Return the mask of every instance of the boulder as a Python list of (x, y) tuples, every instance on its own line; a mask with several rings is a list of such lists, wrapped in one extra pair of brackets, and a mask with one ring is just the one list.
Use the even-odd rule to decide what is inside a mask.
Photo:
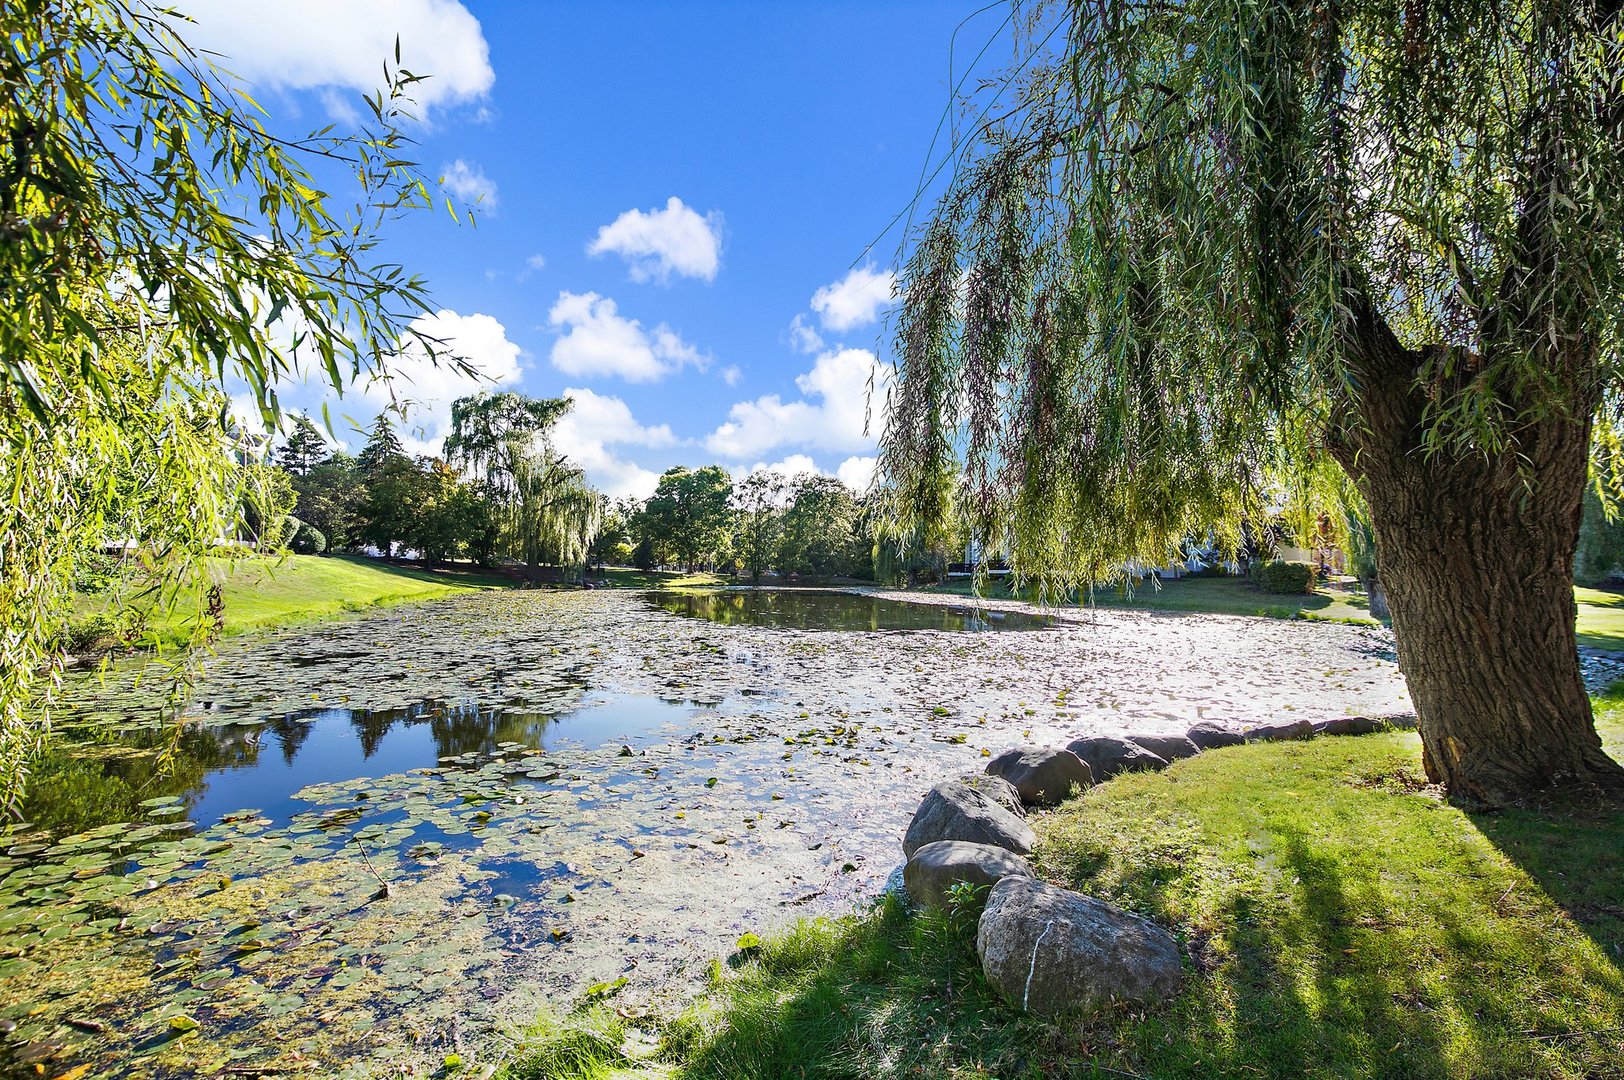
[(1170, 762), (1195, 756), (1201, 752), (1201, 747), (1186, 736), (1181, 734), (1171, 735), (1131, 735), (1129, 741), (1161, 757)]
[(1257, 726), (1246, 730), (1244, 734), (1248, 742), (1266, 742), (1310, 739), (1315, 734), (1314, 725), (1306, 719), (1289, 723)]
[(986, 767), (986, 773), (1006, 780), (1015, 788), (1024, 803), (1038, 805), (1053, 805), (1070, 797), (1073, 787), (1084, 788), (1091, 786), (1093, 778), (1089, 765), (1069, 750), (1038, 747), (1016, 747), (993, 756)]
[(903, 852), (910, 858), (920, 848), (935, 841), (954, 840), (993, 845), (1023, 855), (1030, 852), (1036, 841), (1035, 833), (1022, 819), (1004, 808), (989, 796), (963, 783), (949, 782), (934, 786), (923, 799), (903, 838)]
[(970, 773), (958, 778), (958, 782), (966, 785), (989, 796), (999, 805), (1019, 817), (1026, 816), (1026, 809), (1019, 792), (1010, 782), (999, 776), (995, 776), (984, 773)]
[(1244, 744), (1245, 740), (1242, 734), (1226, 726), (1208, 721), (1201, 721), (1187, 730), (1186, 737), (1201, 750), (1207, 750)]
[(1172, 936), (1153, 923), (1106, 902), (1024, 877), (1008, 876), (993, 886), (978, 925), (977, 948), (986, 978), (1012, 1003), (1036, 1015), (1052, 1018), (1070, 1013), (1096, 1010), (1114, 1001), (1148, 1005), (1177, 994), (1184, 980), (1178, 944)]
[(1034, 872), (1027, 860), (1003, 848), (984, 844), (955, 841), (940, 841), (922, 845), (903, 867), (903, 878), (908, 895), (916, 904), (926, 907), (943, 907), (947, 905), (951, 886), (963, 882), (979, 886), (991, 886), (1004, 877), (1015, 875), (1031, 877)]
[(1083, 760), (1090, 770), (1095, 782), (1102, 782), (1122, 772), (1133, 771), (1158, 771), (1167, 767), (1167, 760), (1123, 738), (1108, 736), (1098, 736), (1075, 740), (1066, 748)]
[(1312, 725), (1316, 734), (1334, 736), (1371, 734), (1378, 730), (1379, 725), (1371, 718), (1360, 716), (1350, 716), (1317, 722)]

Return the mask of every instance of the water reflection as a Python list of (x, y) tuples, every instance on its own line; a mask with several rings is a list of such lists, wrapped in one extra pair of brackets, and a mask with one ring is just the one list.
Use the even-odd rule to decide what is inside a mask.
[(974, 631), (1043, 629), (1053, 625), (1053, 621), (1043, 617), (957, 605), (912, 603), (844, 592), (801, 590), (723, 590), (699, 592), (652, 592), (644, 595), (651, 604), (675, 614), (708, 619), (717, 623), (782, 629), (856, 631), (922, 630)]
[(554, 714), (429, 701), (398, 709), (315, 708), (282, 715), (261, 723), (191, 724), (168, 730), (114, 730), (68, 731), (36, 769), (24, 811), (30, 821), (61, 833), (79, 832), (104, 823), (141, 818), (140, 801), (165, 794), (183, 798), (188, 819), (205, 827), (236, 811), (255, 808), (279, 824), (307, 806), (293, 795), (307, 785), (370, 779), (438, 765), (446, 758), (487, 757), (503, 745), (552, 750), (564, 745), (590, 746), (630, 739), (667, 723), (682, 722), (703, 706), (639, 695), (603, 694), (584, 699), (574, 708)]

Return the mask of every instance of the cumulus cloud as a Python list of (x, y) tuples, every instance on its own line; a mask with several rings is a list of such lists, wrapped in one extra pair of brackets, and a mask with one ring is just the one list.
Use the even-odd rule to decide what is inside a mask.
[(812, 326), (808, 324), (804, 315), (797, 314), (791, 322), (788, 332), (790, 344), (796, 351), (809, 354), (816, 353), (824, 348), (824, 340)]
[(626, 261), (632, 280), (640, 282), (654, 281), (665, 285), (673, 275), (713, 281), (719, 268), (722, 219), (717, 211), (701, 215), (673, 195), (662, 210), (628, 210), (600, 230), (587, 249), (590, 255), (616, 254)]
[(846, 459), (837, 467), (835, 475), (849, 487), (861, 494), (866, 492), (872, 480), (878, 460), (875, 456), (854, 456)]
[(579, 294), (563, 291), (549, 312), (549, 324), (562, 332), (552, 346), (550, 357), (554, 368), (568, 375), (579, 377), (619, 377), (631, 382), (655, 381), (686, 365), (704, 370), (710, 359), (664, 324), (646, 332), (638, 321), (620, 315), (615, 300), (592, 292)]
[(468, 163), (461, 158), (442, 166), (440, 183), (443, 188), (464, 202), (478, 205), (487, 210), (494, 209), (497, 202), (497, 188), (495, 183), (487, 177), (480, 165)]
[(236, 0), (177, 0), (177, 6), (197, 22), (183, 31), (189, 45), (224, 55), (218, 64), (256, 86), (282, 90), (319, 90), (330, 115), (343, 123), (355, 117), (356, 109), (339, 91), (367, 94), (380, 88), (385, 62), (393, 66), (398, 36), (401, 67), (428, 77), (411, 91), (423, 112), (484, 97), (495, 81), (479, 20), (458, 0), (277, 0), (276, 4)]
[(870, 428), (875, 433), (883, 426), (879, 408), (884, 400), (889, 368), (880, 364), (872, 352), (862, 349), (841, 349), (820, 354), (812, 369), (795, 380), (803, 398), (786, 402), (775, 394), (733, 404), (728, 419), (707, 437), (704, 444), (711, 453), (730, 460), (746, 460), (781, 447), (795, 447), (849, 454), (872, 449), (876, 439), (865, 431), (871, 380), (875, 390), (875, 415)]
[(890, 270), (876, 271), (871, 265), (850, 270), (843, 279), (816, 289), (810, 303), (825, 330), (838, 333), (848, 331), (873, 322), (891, 301), (895, 275)]
[[(363, 399), (380, 408), (387, 406), (393, 398), (406, 406), (402, 441), (415, 453), (440, 454), (442, 441), (449, 430), (450, 404), (458, 398), (485, 389), (495, 389), (516, 384), (522, 375), (520, 347), (509, 340), (502, 324), (491, 316), (477, 313), (465, 316), (448, 309), (414, 319), (411, 328), (442, 343), (435, 347), (440, 356), (438, 364), (430, 358), (428, 350), (413, 338), (405, 339), (397, 353), (384, 361), (390, 380), (374, 379), (360, 386)], [(448, 360), (453, 356), (463, 358), (478, 371), (475, 377), (457, 370)]]
[(736, 365), (729, 365), (721, 370), (718, 374), (729, 387), (735, 386), (739, 382), (742, 377), (742, 370)]
[(817, 474), (822, 472), (810, 456), (803, 454), (793, 454), (770, 464), (760, 460), (748, 469), (748, 473), (769, 472), (778, 474), (786, 479), (791, 479), (808, 473)]
[(574, 402), (572, 408), (558, 423), (553, 432), (553, 445), (585, 472), (595, 487), (614, 498), (629, 496), (645, 498), (654, 492), (659, 475), (613, 453), (611, 446), (637, 446), (649, 448), (663, 448), (677, 445), (677, 440), (668, 425), (643, 426), (636, 421), (629, 407), (620, 398), (598, 394), (587, 388), (566, 388), (562, 394)]

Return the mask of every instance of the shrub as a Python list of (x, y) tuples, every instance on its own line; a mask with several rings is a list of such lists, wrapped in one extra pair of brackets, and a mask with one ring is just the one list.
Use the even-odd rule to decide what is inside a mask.
[(1262, 591), (1279, 594), (1305, 594), (1310, 592), (1314, 574), (1313, 568), (1307, 564), (1288, 562), (1276, 559), (1261, 566), (1257, 573), (1257, 584)]
[(59, 647), (71, 655), (78, 655), (93, 651), (99, 646), (110, 641), (114, 637), (115, 623), (107, 614), (98, 613), (81, 619), (74, 619), (60, 631)]
[(293, 535), (290, 545), (293, 551), (298, 554), (311, 555), (318, 555), (324, 553), (327, 548), (327, 541), (323, 532), (308, 524), (301, 522)]

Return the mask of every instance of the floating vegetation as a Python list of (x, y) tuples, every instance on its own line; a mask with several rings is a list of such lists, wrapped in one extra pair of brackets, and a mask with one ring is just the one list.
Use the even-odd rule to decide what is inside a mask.
[(374, 614), (348, 623), (226, 644), (177, 724), (161, 714), (162, 686), (133, 661), (67, 686), (59, 740), (37, 770), (24, 823), (0, 830), (0, 1043), (6, 1062), (45, 1077), (204, 1076), (260, 1070), (370, 1076), (391, 1061), (432, 1070), (453, 1055), (472, 1071), (488, 1033), (584, 995), (640, 1004), (690, 982), (772, 926), (802, 914), (838, 912), (878, 891), (897, 858), (895, 839), (926, 779), (980, 767), (987, 749), (1176, 717), (1267, 713), (1297, 696), (1335, 714), (1403, 703), (1381, 636), (1357, 628), (1108, 618), (1074, 632), (1029, 635), (833, 634), (723, 625), (667, 614), (628, 594), (497, 593)]

